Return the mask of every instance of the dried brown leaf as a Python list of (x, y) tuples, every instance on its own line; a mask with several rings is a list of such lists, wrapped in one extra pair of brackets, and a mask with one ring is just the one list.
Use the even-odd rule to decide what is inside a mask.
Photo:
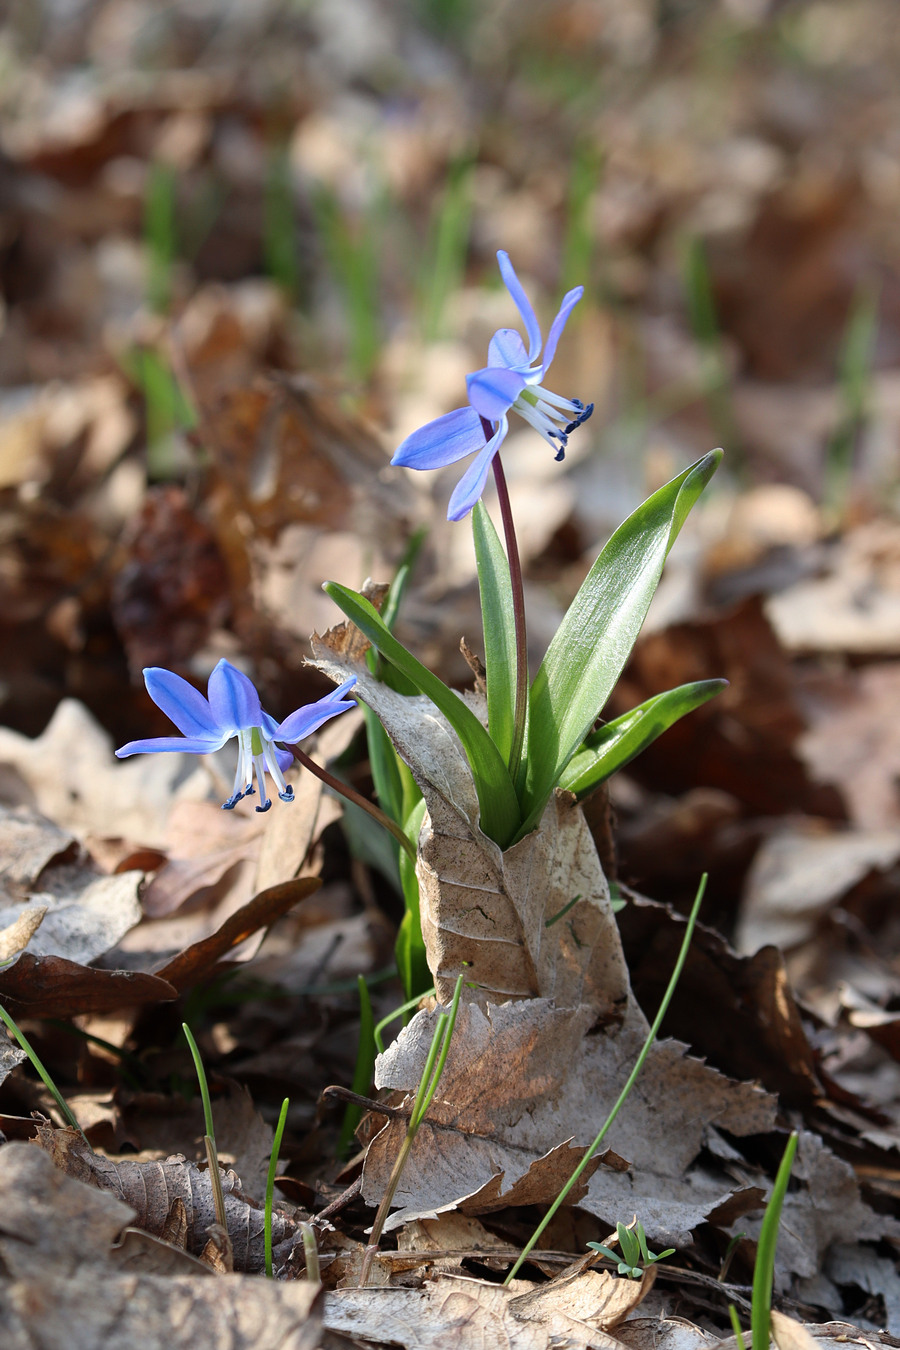
[(135, 971), (95, 969), (55, 956), (36, 957), (25, 951), (12, 966), (0, 972), (0, 1001), (14, 1017), (67, 1017), (76, 1014), (110, 1012), (126, 1006), (168, 1001), (176, 998), (176, 991), (172, 985), (157, 976)]
[(247, 938), (267, 927), (301, 901), (319, 889), (321, 882), (318, 878), (297, 878), (268, 888), (238, 910), (212, 935), (186, 949), (156, 972), (159, 978), (167, 980), (179, 991), (189, 986)]
[[(183, 1159), (170, 1159), (164, 1162), (114, 1162), (90, 1150), (73, 1130), (52, 1130), (41, 1126), (35, 1139), (62, 1171), (80, 1181), (87, 1181), (118, 1197), (133, 1210), (138, 1225), (157, 1238), (168, 1229), (170, 1211), (176, 1198), (184, 1203), (187, 1220), (187, 1250), (197, 1256), (203, 1251), (210, 1228), (216, 1221), (209, 1171)], [(264, 1268), (264, 1211), (245, 1199), (238, 1176), (231, 1170), (221, 1173), (229, 1235), (234, 1254), (234, 1269), (256, 1273)], [(273, 1241), (276, 1245), (294, 1235), (297, 1223), (277, 1210), (273, 1215)]]

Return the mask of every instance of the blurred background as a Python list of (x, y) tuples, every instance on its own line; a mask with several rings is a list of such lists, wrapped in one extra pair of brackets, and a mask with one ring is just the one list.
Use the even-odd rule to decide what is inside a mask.
[[(709, 914), (735, 934), (751, 867), (774, 845), (813, 851), (818, 883), (802, 872), (795, 937), (865, 881), (881, 906), (896, 887), (900, 578), (898, 499), (900, 312), (900, 34), (893, 0), (274, 0), (34, 0), (10, 2), (0, 40), (0, 722), (29, 738), (39, 736), (65, 696), (80, 699), (116, 742), (166, 729), (140, 685), (141, 667), (160, 664), (202, 681), (220, 655), (244, 662), (278, 716), (327, 687), (304, 663), (308, 634), (337, 620), (320, 582), (389, 578), (414, 528), (429, 528), (401, 625), (403, 638), (448, 681), (466, 682), (459, 635), (479, 643), (470, 530), (443, 519), (454, 476), (390, 470), (390, 453), (410, 430), (464, 402), (464, 374), (483, 365), (490, 332), (519, 321), (496, 267), (496, 249), (508, 250), (546, 330), (567, 287), (586, 285), (554, 363), (551, 387), (597, 405), (561, 465), (528, 427), (515, 428), (504, 453), (524, 554), (535, 661), (608, 533), (646, 494), (718, 443), (726, 465), (683, 534), (611, 713), (683, 680), (726, 674), (731, 689), (672, 732), (612, 789), (623, 879), (684, 904), (702, 861), (713, 873)], [(818, 846), (843, 848), (859, 844), (840, 885)], [(749, 927), (748, 950), (778, 932)]]

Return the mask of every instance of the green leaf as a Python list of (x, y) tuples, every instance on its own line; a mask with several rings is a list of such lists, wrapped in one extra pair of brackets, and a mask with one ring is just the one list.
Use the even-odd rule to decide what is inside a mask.
[(575, 754), (561, 776), (560, 787), (582, 796), (592, 790), (629, 762), (679, 719), (703, 704), (727, 686), (727, 680), (715, 679), (689, 683), (655, 696), (590, 735)]
[[(401, 852), (399, 860), (400, 874), (406, 908), (398, 933), (395, 949), (397, 964), (407, 999), (416, 998), (431, 986), (433, 982), (428, 966), (420, 919), (420, 894), (414, 863), (405, 852)], [(421, 796), (404, 823), (404, 830), (414, 843), (418, 840), (426, 810), (425, 801)]]
[(514, 735), (516, 684), (516, 640), (512, 588), (507, 558), (488, 511), (480, 499), (472, 511), (472, 521), (484, 634), (489, 734), (505, 762), (509, 762)]
[(357, 593), (332, 581), (323, 587), (343, 612), (393, 665), (436, 705), (455, 731), (467, 756), (480, 806), (480, 828), (502, 848), (507, 848), (520, 823), (519, 805), (506, 765), (486, 730), (464, 702), (436, 676), (420, 663), (391, 634), (372, 605)]
[(665, 559), (686, 517), (718, 465), (722, 451), (712, 451), (650, 497), (611, 537), (582, 585), (552, 641), (532, 687), (529, 750), (521, 787), (522, 813), (525, 819), (516, 838), (522, 838), (536, 823), (554, 787), (605, 704), (634, 645), (662, 573)]
[(403, 784), (401, 779), (400, 764), (392, 743), (378, 718), (367, 705), (361, 704), (366, 728), (370, 767), (376, 795), (383, 810), (396, 822), (401, 822), (403, 815)]

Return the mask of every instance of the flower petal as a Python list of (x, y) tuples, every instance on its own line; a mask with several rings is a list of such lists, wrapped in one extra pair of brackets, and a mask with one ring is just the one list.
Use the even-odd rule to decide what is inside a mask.
[(489, 367), (501, 367), (520, 371), (523, 375), (529, 368), (529, 358), (519, 333), (513, 329), (501, 329), (494, 333), (489, 345), (488, 360)]
[(116, 758), (124, 758), (137, 753), (154, 753), (176, 751), (199, 754), (212, 753), (219, 749), (229, 737), (225, 736), (214, 738), (184, 736), (156, 738), (132, 741), (115, 751)]
[(584, 286), (579, 286), (567, 292), (562, 302), (560, 309), (551, 326), (544, 352), (542, 367), (542, 379), (548, 370), (555, 354), (556, 348), (572, 309), (582, 297), (584, 292)]
[(480, 418), (471, 406), (452, 411), (428, 423), (408, 436), (394, 454), (391, 463), (416, 469), (435, 469), (451, 464), (484, 447), (485, 438)]
[(532, 307), (520, 283), (507, 253), (502, 250), (496, 254), (503, 280), (521, 315), (529, 340), (528, 362), (534, 361), (540, 352), (542, 343), (540, 327)]
[(218, 731), (218, 725), (208, 702), (189, 682), (173, 672), (163, 668), (151, 667), (143, 671), (146, 688), (152, 700), (185, 736), (215, 736)]
[(518, 372), (500, 367), (488, 367), (467, 376), (467, 390), (471, 405), (481, 416), (492, 422), (496, 422), (505, 416), (516, 399), (526, 386), (526, 380)]
[(261, 725), (262, 715), (259, 697), (256, 688), (245, 674), (222, 657), (210, 675), (208, 687), (209, 702), (220, 730), (228, 730), (232, 735), (241, 730)]
[(493, 458), (508, 433), (508, 419), (504, 416), (500, 420), (497, 430), (482, 452), (474, 459), (457, 485), (451, 497), (448, 510), (448, 520), (457, 521), (467, 515), (483, 492)]
[(355, 675), (320, 700), (296, 710), (285, 719), (274, 731), (273, 739), (291, 743), (295, 743), (305, 738), (331, 718), (356, 706), (355, 700), (343, 700), (342, 695), (356, 684)]

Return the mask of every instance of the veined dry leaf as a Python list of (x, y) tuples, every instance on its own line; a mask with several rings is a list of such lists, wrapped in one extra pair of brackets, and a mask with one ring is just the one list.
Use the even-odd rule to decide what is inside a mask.
[(115, 1350), (123, 1345), (140, 1346), (142, 1350), (256, 1350), (263, 1345), (285, 1350), (316, 1350), (321, 1330), (321, 1291), (306, 1282), (274, 1282), (237, 1275), (200, 1279), (193, 1273), (171, 1275), (119, 1272), (111, 1245), (134, 1217), (131, 1209), (113, 1196), (63, 1174), (45, 1153), (27, 1144), (14, 1143), (0, 1147), (0, 1191), (5, 1199), (1, 1240), (0, 1323), (8, 1350), (31, 1350), (36, 1344), (48, 1350)]
[[(388, 1227), (454, 1207), (476, 1215), (512, 1204), (550, 1203), (569, 1176), (626, 1082), (647, 1034), (642, 1017), (592, 1034), (592, 1008), (561, 1009), (546, 1000), (498, 1005), (461, 1004), (441, 1083), (407, 1160)], [(694, 1226), (703, 1222), (733, 1193), (733, 1178), (724, 1170), (696, 1162), (710, 1124), (739, 1136), (767, 1132), (774, 1124), (775, 1100), (755, 1085), (737, 1083), (687, 1055), (684, 1045), (668, 1040), (655, 1045), (605, 1141), (630, 1163), (625, 1171), (602, 1165), (591, 1176), (586, 1195), (573, 1190), (571, 1199), (612, 1228), (620, 1215), (636, 1213), (652, 1241), (684, 1247)], [(437, 1012), (418, 1014), (376, 1063), (377, 1085), (411, 1095), (420, 1079)], [(371, 1203), (380, 1198), (405, 1132), (405, 1118), (393, 1117), (370, 1142), (363, 1170), (363, 1195)]]
[(517, 1310), (517, 1300), (528, 1286), (521, 1280), (507, 1288), (459, 1276), (441, 1276), (417, 1290), (391, 1288), (341, 1289), (326, 1295), (324, 1321), (326, 1329), (369, 1340), (375, 1326), (380, 1342), (413, 1350), (474, 1350), (489, 1346), (512, 1350), (549, 1350), (562, 1344), (573, 1350), (621, 1350), (621, 1342), (565, 1309), (550, 1306), (542, 1317), (522, 1316)]
[(608, 1332), (616, 1329), (640, 1304), (653, 1287), (658, 1271), (656, 1265), (650, 1265), (639, 1279), (619, 1278), (606, 1271), (586, 1271), (558, 1277), (526, 1294), (519, 1295), (510, 1305), (516, 1316), (529, 1320), (546, 1321), (551, 1311), (559, 1310)]
[[(35, 1139), (64, 1173), (112, 1193), (132, 1208), (139, 1226), (154, 1236), (160, 1236), (165, 1229), (173, 1201), (179, 1197), (185, 1206), (187, 1221), (187, 1250), (198, 1256), (206, 1244), (208, 1228), (216, 1222), (209, 1171), (183, 1159), (175, 1158), (160, 1162), (114, 1162), (90, 1151), (76, 1131), (39, 1128)], [(233, 1171), (223, 1171), (222, 1180), (229, 1237), (233, 1245), (235, 1269), (252, 1273), (264, 1269), (264, 1212), (244, 1198), (239, 1178)], [(298, 1225), (284, 1213), (273, 1212), (273, 1244), (292, 1238)]]
[(597, 1019), (615, 1020), (623, 1016), (629, 997), (628, 980), (606, 882), (584, 817), (571, 798), (559, 794), (548, 804), (539, 828), (505, 853), (478, 829), (478, 804), (467, 762), (453, 730), (427, 698), (405, 698), (373, 678), (362, 664), (336, 664), (329, 656), (329, 635), (311, 642), (320, 668), (339, 682), (356, 674), (357, 691), (381, 719), (425, 795), (428, 811), (420, 837), (417, 870), (420, 885), (422, 930), (439, 1000), (447, 1002), (462, 970), (484, 1000), (502, 1001), (509, 998), (551, 998), (561, 1007), (591, 1006)]
[(0, 1037), (0, 1083), (1, 1085), (14, 1069), (28, 1058), (25, 1052), (13, 1043), (6, 1033)]

